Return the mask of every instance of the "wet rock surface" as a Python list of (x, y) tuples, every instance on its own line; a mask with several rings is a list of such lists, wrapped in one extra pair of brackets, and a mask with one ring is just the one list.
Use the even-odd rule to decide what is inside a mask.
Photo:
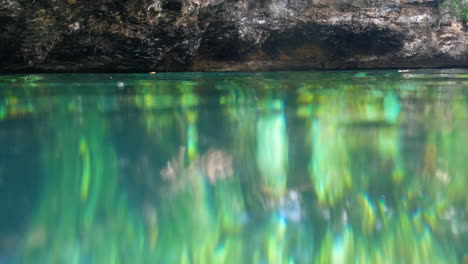
[(468, 67), (468, 24), (440, 14), (439, 1), (423, 0), (380, 1), (362, 0), (264, 0), (258, 1), (232, 0), (0, 0), (0, 72), (114, 72), (264, 70), (397, 68)]

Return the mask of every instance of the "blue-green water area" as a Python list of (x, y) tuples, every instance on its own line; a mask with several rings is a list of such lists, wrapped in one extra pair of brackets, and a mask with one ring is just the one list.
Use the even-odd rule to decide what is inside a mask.
[(386, 263), (405, 264), (468, 263), (468, 69), (445, 70), (338, 71), (328, 72), (104, 74), (64, 74), (0, 75), (0, 264), (302, 264)]

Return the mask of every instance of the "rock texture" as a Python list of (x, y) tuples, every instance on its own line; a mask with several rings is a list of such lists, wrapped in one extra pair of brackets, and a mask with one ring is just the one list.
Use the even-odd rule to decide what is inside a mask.
[(443, 14), (439, 8), (439, 0), (394, 0), (389, 1), (367, 0), (32, 0), (0, 0), (0, 72), (123, 72), (178, 71), (321, 69), (468, 67), (468, 24)]

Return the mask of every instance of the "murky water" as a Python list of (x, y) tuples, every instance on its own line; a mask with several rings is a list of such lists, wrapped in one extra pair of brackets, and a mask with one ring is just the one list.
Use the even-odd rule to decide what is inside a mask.
[(279, 263), (468, 263), (468, 70), (414, 71), (235, 73), (218, 73), (55, 75), (0, 75), (0, 263), (50, 264), (165, 263), (201, 264), (218, 263), (274, 264)]

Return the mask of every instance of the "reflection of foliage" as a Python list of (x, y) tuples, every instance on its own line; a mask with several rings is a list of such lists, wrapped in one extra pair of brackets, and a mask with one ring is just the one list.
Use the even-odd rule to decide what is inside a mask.
[[(312, 153), (313, 154), (310, 166), (310, 172), (312, 176), (312, 181), (314, 184), (315, 192), (318, 197), (319, 202), (330, 204), (331, 206), (335, 205), (337, 199), (342, 199), (345, 192), (349, 191), (351, 187), (351, 177), (349, 169), (349, 161), (348, 152), (345, 145), (345, 141), (343, 133), (343, 129), (340, 129), (335, 126), (326, 124), (320, 124), (317, 120), (313, 124), (311, 136), (313, 138), (312, 143), (313, 148)], [(331, 134), (335, 136), (330, 137)]]
[(283, 196), (286, 192), (288, 161), (288, 145), (286, 127), (286, 122), (282, 102), (278, 100), (272, 100), (267, 102), (262, 114), (258, 117), (257, 124), (257, 162), (260, 174), (266, 191), (279, 197)]
[[(183, 139), (186, 144), (186, 149), (189, 154), (189, 158), (193, 159), (197, 154), (196, 142), (197, 138), (196, 130), (197, 112), (192, 109), (198, 105), (198, 96), (193, 92), (194, 82), (186, 81), (175, 82), (163, 81), (158, 82), (157, 85), (148, 81), (141, 81), (137, 83), (137, 89), (138, 93), (135, 97), (135, 103), (144, 113), (143, 117), (147, 130), (154, 134), (163, 145), (165, 149), (169, 150), (178, 146), (172, 145), (169, 139), (174, 137), (173, 131), (169, 130), (175, 125), (178, 125), (180, 130), (184, 133), (179, 133), (180, 136), (184, 135)], [(163, 112), (155, 116), (154, 111)]]
[[(124, 196), (118, 194), (117, 175), (117, 159), (112, 147), (106, 138), (102, 120), (94, 116), (83, 116), (85, 125), (80, 125), (78, 120), (69, 120), (58, 116), (54, 119), (56, 135), (44, 148), (45, 182), (43, 193), (36, 216), (32, 224), (30, 232), (26, 239), (23, 253), (24, 263), (81, 263), (88, 261), (95, 263), (110, 263), (114, 258), (126, 262), (132, 259), (142, 259), (141, 251), (145, 241), (143, 230), (143, 225), (138, 223), (128, 208)], [(138, 240), (142, 244), (135, 244)]]
[[(42, 76), (31, 75), (22, 77), (18, 76), (4, 76), (0, 81), (0, 120), (9, 117), (13, 117), (25, 115), (30, 114), (34, 111), (33, 107), (32, 100), (25, 100), (22, 98), (27, 98), (31, 96), (32, 92), (30, 91), (39, 85), (35, 82), (42, 80)], [(17, 87), (13, 90), (9, 87)]]
[[(83, 97), (71, 85), (69, 92), (52, 98), (40, 95), (57, 93), (57, 88), (47, 88), (46, 76), (32, 88), (24, 83), (18, 85), (20, 93), (7, 88), (0, 102), (4, 120), (23, 115), (43, 114), (52, 130), (51, 136), (41, 150), (44, 169), (44, 187), (35, 214), (26, 233), (21, 252), (22, 263), (335, 263), (459, 263), (466, 249), (468, 201), (464, 187), (468, 184), (465, 143), (468, 139), (465, 122), (468, 116), (464, 87), (467, 74), (447, 72), (442, 79), (436, 74), (385, 72), (286, 73), (203, 75), (196, 77), (181, 75), (162, 75), (161, 79), (141, 80), (132, 75), (121, 77), (132, 92), (116, 96), (117, 88), (107, 95)], [(109, 111), (123, 112), (131, 109), (137, 117), (147, 143), (135, 151), (148, 155), (150, 176), (157, 185), (125, 185), (140, 175), (122, 175), (119, 169), (119, 141), (111, 137), (117, 117), (106, 118)], [(208, 106), (223, 118), (217, 123), (204, 122), (204, 109)], [(142, 189), (144, 194), (136, 198), (126, 196)], [(216, 146), (218, 137), (223, 139), (223, 146)], [(134, 138), (125, 138), (129, 146)]]

